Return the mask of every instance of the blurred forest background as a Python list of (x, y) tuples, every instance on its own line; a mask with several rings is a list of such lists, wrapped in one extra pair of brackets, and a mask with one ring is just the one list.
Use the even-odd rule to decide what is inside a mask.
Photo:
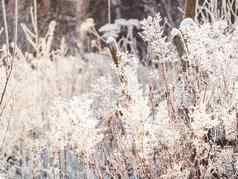
[[(184, 4), (183, 0), (116, 0), (112, 0), (109, 5), (107, 0), (37, 0), (38, 29), (40, 34), (44, 34), (47, 32), (49, 23), (53, 20), (57, 22), (53, 47), (56, 49), (62, 37), (66, 38), (67, 43), (73, 52), (72, 48), (77, 48), (76, 42), (80, 36), (79, 31), (81, 23), (88, 18), (93, 18), (96, 26), (98, 28), (105, 24), (109, 23), (109, 20), (113, 23), (117, 19), (121, 18), (128, 19), (137, 19), (142, 20), (148, 16), (152, 16), (159, 12), (161, 13), (161, 16), (166, 18), (171, 28), (172, 27), (177, 26), (181, 20), (183, 15), (183, 8)], [(33, 0), (21, 0), (19, 3), (19, 22), (31, 25), (30, 8), (33, 7)], [(11, 41), (13, 37), (14, 21), (14, 14), (15, 0), (6, 0), (7, 18), (9, 25), (10, 34), (9, 36)], [(19, 28), (18, 40), (20, 47), (24, 49), (29, 48), (25, 43), (25, 36), (23, 30)], [(110, 20), (107, 14), (110, 13)]]

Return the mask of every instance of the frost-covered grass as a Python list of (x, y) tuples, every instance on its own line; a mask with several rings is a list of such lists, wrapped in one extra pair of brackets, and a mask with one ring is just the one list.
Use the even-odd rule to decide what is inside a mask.
[[(14, 61), (11, 75), (0, 111), (0, 178), (68, 178), (72, 179), (85, 178), (124, 178), (132, 179), (159, 178), (208, 178), (214, 175), (231, 178), (236, 176), (237, 166), (236, 142), (237, 138), (237, 79), (238, 29), (236, 25), (228, 26), (225, 20), (217, 19), (212, 23), (197, 24), (190, 19), (183, 21), (179, 29), (174, 29), (168, 37), (164, 37), (160, 15), (144, 20), (141, 25), (144, 31), (140, 34), (148, 44), (149, 52), (152, 58), (152, 66), (143, 66), (135, 55), (120, 51), (115, 55), (122, 60), (117, 68), (113, 61), (107, 48), (97, 53), (86, 53), (82, 56), (65, 56), (65, 48), (62, 40), (62, 48), (54, 52), (50, 50), (54, 28), (52, 24), (49, 28), (48, 34), (39, 41), (32, 39), (27, 27), (23, 25), (28, 39), (36, 51), (35, 57), (29, 53), (23, 54), (18, 48)], [(8, 66), (3, 63), (0, 67), (0, 89), (4, 89), (5, 81), (9, 71)], [(7, 52), (4, 46), (1, 55), (3, 61)], [(95, 33), (94, 25), (90, 25), (90, 29)], [(178, 42), (183, 49), (178, 48)]]

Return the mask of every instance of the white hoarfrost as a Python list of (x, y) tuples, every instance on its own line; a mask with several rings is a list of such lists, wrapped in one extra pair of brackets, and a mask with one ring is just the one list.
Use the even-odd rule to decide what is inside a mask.
[[(217, 21), (212, 24), (197, 25), (190, 19), (185, 19), (181, 24), (179, 29), (174, 29), (171, 35), (175, 36), (179, 34), (183, 39), (187, 49), (186, 54), (180, 58), (171, 39), (164, 36), (162, 21), (159, 13), (154, 18), (150, 17), (141, 23), (143, 31), (141, 35), (148, 44), (152, 53), (152, 63), (158, 66), (160, 70), (143, 66), (139, 63), (139, 59), (129, 54), (121, 56), (122, 60), (119, 68), (115, 67), (109, 55), (93, 54), (84, 54), (85, 61), (75, 57), (55, 57), (51, 60), (44, 58), (21, 61), (17, 59), (4, 101), (5, 108), (0, 121), (0, 159), (1, 169), (8, 165), (9, 156), (15, 155), (20, 158), (23, 154), (33, 160), (38, 168), (42, 166), (41, 152), (48, 147), (55, 151), (51, 153), (55, 159), (60, 158), (60, 152), (67, 147), (78, 152), (86, 167), (87, 172), (91, 177), (95, 175), (92, 169), (109, 171), (112, 163), (119, 168), (120, 160), (126, 161), (132, 158), (143, 164), (144, 159), (153, 158), (157, 147), (161, 148), (158, 155), (162, 161), (159, 161), (163, 176), (170, 173), (174, 176), (178, 174), (182, 178), (188, 175), (189, 168), (188, 157), (195, 145), (197, 153), (196, 160), (201, 161), (198, 154), (205, 155), (208, 144), (203, 140), (208, 130), (222, 124), (225, 130), (226, 139), (232, 141), (236, 139), (237, 133), (237, 118), (238, 70), (238, 27), (228, 27), (224, 21)], [(94, 152), (100, 150), (105, 156), (105, 152), (100, 144), (108, 143), (113, 153), (105, 157), (109, 163), (95, 162)], [(101, 28), (101, 32), (109, 32), (118, 33), (118, 26), (108, 25)], [(119, 79), (122, 66), (127, 83), (124, 87), (128, 97), (124, 93)], [(120, 137), (120, 132), (111, 131), (120, 119), (125, 130)], [(127, 153), (132, 145), (133, 139), (141, 157), (134, 153), (132, 157)], [(0, 67), (1, 73), (1, 90), (4, 86), (6, 72), (4, 67)], [(116, 21), (121, 24), (127, 22), (131, 26), (139, 27), (138, 21)], [(152, 82), (156, 84), (156, 91), (148, 90)], [(93, 23), (88, 22), (82, 30), (92, 27)], [(188, 69), (180, 69), (184, 62), (187, 62)], [(105, 123), (104, 130), (98, 127), (100, 123)], [(176, 114), (174, 121), (170, 118), (171, 113)], [(185, 113), (187, 108), (187, 114), (180, 115), (181, 111)], [(90, 161), (87, 154), (92, 154)], [(109, 157), (113, 157), (113, 161), (109, 161)], [(171, 112), (172, 104), (175, 109)], [(182, 119), (187, 115), (189, 119)], [(225, 154), (219, 158), (226, 158)], [(187, 168), (181, 173), (183, 167)], [(150, 93), (153, 93), (153, 100)], [(176, 161), (181, 159), (181, 163)], [(119, 146), (115, 144), (124, 144)], [(105, 167), (100, 165), (109, 165)]]

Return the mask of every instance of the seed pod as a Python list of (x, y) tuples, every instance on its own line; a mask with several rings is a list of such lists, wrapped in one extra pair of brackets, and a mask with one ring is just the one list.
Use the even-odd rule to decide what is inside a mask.
[(109, 37), (107, 40), (107, 44), (111, 54), (113, 60), (117, 68), (118, 67), (119, 67), (120, 62), (121, 60), (119, 55), (119, 51), (116, 41), (113, 37)]

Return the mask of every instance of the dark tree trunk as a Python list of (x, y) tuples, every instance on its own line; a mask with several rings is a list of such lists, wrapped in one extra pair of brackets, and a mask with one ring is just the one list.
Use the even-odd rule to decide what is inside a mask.
[(185, 18), (194, 18), (196, 13), (196, 0), (185, 0)]

